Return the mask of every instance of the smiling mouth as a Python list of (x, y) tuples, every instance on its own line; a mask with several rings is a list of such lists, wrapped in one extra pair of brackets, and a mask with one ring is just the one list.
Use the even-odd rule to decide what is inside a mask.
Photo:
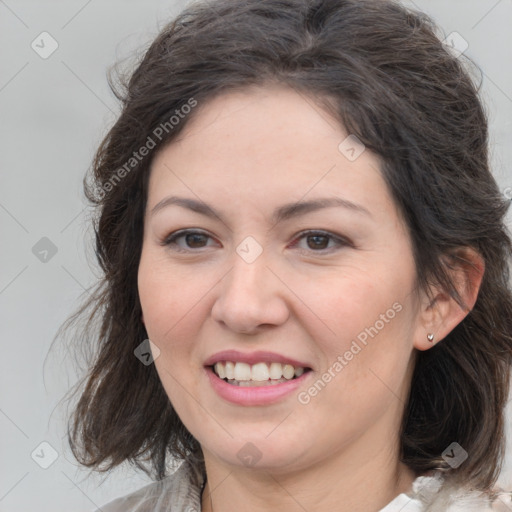
[(295, 367), (289, 364), (273, 363), (267, 363), (263, 362), (252, 365), (245, 363), (229, 361), (222, 361), (208, 367), (221, 379), (230, 384), (235, 386), (246, 387), (269, 386), (281, 384), (296, 379), (305, 373), (311, 371), (311, 368), (305, 367)]

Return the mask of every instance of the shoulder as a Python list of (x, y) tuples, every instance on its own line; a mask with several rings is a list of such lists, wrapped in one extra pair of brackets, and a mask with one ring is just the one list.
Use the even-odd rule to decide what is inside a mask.
[(501, 497), (491, 499), (489, 494), (459, 486), (454, 486), (450, 482), (445, 480), (440, 472), (436, 472), (428, 476), (418, 477), (415, 481), (410, 495), (422, 503), (424, 512), (496, 512), (503, 503)]
[(151, 483), (127, 495), (117, 498), (94, 510), (94, 512), (165, 512), (169, 510), (183, 510), (192, 509), (200, 510), (200, 493), (202, 482), (192, 478), (192, 472), (188, 464), (182, 463), (177, 470), (166, 478)]

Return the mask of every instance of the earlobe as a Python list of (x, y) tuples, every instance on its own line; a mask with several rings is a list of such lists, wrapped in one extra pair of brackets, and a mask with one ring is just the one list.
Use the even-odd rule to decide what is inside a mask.
[(485, 268), (484, 260), (478, 252), (466, 246), (455, 251), (447, 263), (448, 256), (444, 261), (445, 267), (450, 275), (466, 308), (462, 308), (450, 294), (439, 286), (435, 286), (431, 288), (434, 298), (430, 301), (425, 301), (419, 314), (419, 318), (414, 339), (414, 347), (421, 351), (431, 348), (446, 337), (467, 315), (473, 308), (478, 296)]

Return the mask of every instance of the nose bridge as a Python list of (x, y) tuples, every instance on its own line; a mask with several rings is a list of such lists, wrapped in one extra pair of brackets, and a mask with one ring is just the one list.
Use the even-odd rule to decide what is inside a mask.
[(270, 263), (269, 258), (270, 254), (265, 241), (260, 236), (258, 241), (254, 236), (248, 235), (243, 238), (234, 248), (231, 261), (233, 267), (231, 273), (231, 280), (236, 281), (236, 286), (241, 286), (245, 285), (250, 286), (256, 285), (258, 279), (261, 280), (264, 275), (269, 272), (267, 265)]
[(226, 277), (226, 281), (222, 292), (225, 299), (242, 300), (245, 302), (245, 307), (251, 307), (268, 299), (268, 295), (270, 292), (270, 286), (268, 282), (268, 274), (271, 274), (267, 267), (268, 259), (268, 254), (262, 250), (258, 250), (252, 243), (243, 241), (237, 248), (232, 260), (232, 269)]
[(254, 240), (249, 237), (236, 246), (236, 252), (233, 256), (231, 269), (222, 281), (219, 294), (212, 310), (212, 314), (216, 320), (221, 321), (234, 330), (248, 332), (263, 324), (275, 324), (284, 321), (287, 316), (287, 309), (280, 292), (280, 283), (267, 266), (269, 262), (268, 253)]

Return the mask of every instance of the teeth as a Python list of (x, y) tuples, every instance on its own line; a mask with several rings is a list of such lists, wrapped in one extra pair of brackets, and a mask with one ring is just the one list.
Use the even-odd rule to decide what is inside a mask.
[(267, 365), (268, 364), (261, 362), (263, 363), (258, 363), (254, 365), (252, 365), (251, 370), (251, 379), (254, 381), (265, 381), (269, 379), (269, 369)]
[(237, 362), (234, 367), (234, 379), (239, 381), (244, 380), (251, 380), (251, 367), (249, 364), (245, 363), (239, 363)]
[(224, 365), (217, 363), (215, 366), (215, 371), (220, 378), (222, 379), (226, 378), (226, 370)]
[(274, 363), (274, 362), (270, 364), (270, 371), (269, 371), (271, 380), (272, 379), (280, 379), (282, 376), (282, 365), (279, 363)]
[[(234, 363), (230, 362), (226, 362), (224, 366), (225, 372), (225, 378), (230, 379), (234, 379), (234, 367), (235, 367)], [(221, 363), (216, 363), (221, 365), (223, 364)], [(216, 367), (218, 366), (216, 365), (215, 365)]]
[(282, 367), (283, 377), (287, 378), (288, 379), (292, 379), (294, 376), (294, 368), (292, 365), (286, 364)]
[(270, 379), (266, 381), (242, 381), (232, 380), (228, 381), (230, 384), (242, 387), (247, 387), (270, 386), (275, 385), (289, 381), (282, 377), (281, 379), (274, 380)]
[(284, 364), (273, 362), (269, 364), (262, 362), (252, 365), (246, 363), (226, 361), (227, 362), (217, 362), (214, 366), (215, 373), (222, 379), (234, 380), (241, 382), (277, 380), (290, 380), (303, 374), (305, 369), (301, 367), (295, 367), (289, 364)]

